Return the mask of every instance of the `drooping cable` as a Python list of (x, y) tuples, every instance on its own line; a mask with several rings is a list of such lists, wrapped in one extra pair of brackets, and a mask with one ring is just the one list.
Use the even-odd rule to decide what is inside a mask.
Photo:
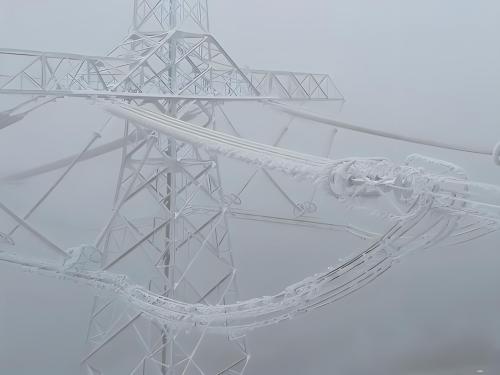
[(372, 129), (332, 119), (328, 117), (281, 103), (273, 100), (267, 100), (263, 102), (279, 111), (304, 119), (360, 133), (412, 143), (451, 150), (459, 151), (483, 155), (492, 155), (493, 147), (477, 147), (460, 145), (423, 138), (416, 137), (384, 131)]

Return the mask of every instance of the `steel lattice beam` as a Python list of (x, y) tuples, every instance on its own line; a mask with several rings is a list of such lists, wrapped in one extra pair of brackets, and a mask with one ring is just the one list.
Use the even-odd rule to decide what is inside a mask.
[[(329, 76), (324, 74), (300, 73), (281, 71), (249, 70), (241, 70), (229, 56), (211, 34), (200, 34), (176, 31), (151, 37), (146, 37), (135, 34), (130, 36), (108, 56), (93, 56), (25, 50), (0, 49), (0, 64), (2, 68), (0, 79), (0, 94), (17, 94), (65, 97), (114, 98), (149, 100), (193, 98), (214, 99), (219, 101), (230, 100), (261, 100), (265, 99), (286, 100), (343, 100), (342, 96)], [(176, 47), (176, 58), (173, 62), (168, 58), (173, 40)], [(174, 66), (176, 87), (172, 87), (173, 80), (169, 75)]]
[[(21, 108), (35, 109), (57, 97), (103, 98), (153, 106), (162, 112), (211, 129), (216, 128), (216, 113), (223, 114), (225, 121), (232, 122), (219, 106), (226, 101), (259, 101), (266, 100), (297, 101), (344, 100), (329, 75), (294, 72), (241, 69), (210, 32), (207, 0), (134, 0), (134, 14), (131, 32), (105, 56), (97, 56), (0, 48), (0, 94), (35, 96), (21, 106), (0, 114), (0, 128), (21, 120), (26, 112), (21, 112)], [(134, 281), (151, 291), (185, 303), (230, 304), (238, 300), (237, 274), (233, 259), (228, 223), (235, 197), (226, 195), (222, 187), (217, 156), (125, 120), (123, 139), (90, 149), (90, 144), (80, 154), (49, 165), (49, 169), (65, 167), (66, 174), (79, 162), (121, 148), (122, 154), (112, 211), (97, 236), (94, 246), (102, 255), (101, 269), (133, 275)], [(120, 369), (121, 373), (158, 375), (243, 374), (249, 359), (244, 336), (216, 342), (203, 328), (199, 333), (175, 331), (112, 299), (99, 297), (95, 301), (88, 328), (87, 351), (82, 361), (82, 368), (86, 374), (108, 375), (116, 369), (113, 361), (121, 356), (119, 343), (125, 340), (138, 354)], [(215, 348), (224, 353), (226, 358), (210, 364), (204, 363), (199, 354)], [(26, 219), (44, 202), (45, 196), (32, 208)], [(35, 231), (26, 220), (20, 218), (19, 224)], [(46, 196), (66, 177), (63, 173)], [(48, 168), (36, 168), (30, 175), (42, 172)], [(275, 181), (275, 186), (286, 196), (285, 192)], [(48, 97), (42, 104), (39, 97)]]

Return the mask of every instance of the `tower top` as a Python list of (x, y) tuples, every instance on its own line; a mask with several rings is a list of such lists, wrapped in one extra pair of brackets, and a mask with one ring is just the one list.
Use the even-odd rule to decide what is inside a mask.
[(150, 34), (163, 33), (176, 28), (180, 28), (186, 31), (197, 31), (208, 32), (209, 28), (208, 5), (206, 0), (134, 0), (134, 6), (133, 27), (135, 32)]

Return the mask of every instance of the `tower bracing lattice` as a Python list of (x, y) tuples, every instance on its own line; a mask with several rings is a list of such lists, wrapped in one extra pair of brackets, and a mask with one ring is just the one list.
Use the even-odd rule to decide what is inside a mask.
[[(300, 108), (293, 102), (344, 101), (329, 75), (280, 71), (241, 69), (210, 32), (207, 0), (134, 0), (133, 25), (128, 36), (105, 56), (4, 49), (0, 49), (0, 94), (22, 102), (0, 113), (0, 129), (12, 126), (37, 109), (61, 98), (82, 98), (107, 113), (107, 119), (76, 154), (0, 177), (0, 187), (44, 174), (51, 184), (37, 186), (44, 194), (22, 198), (25, 211), (0, 197), (0, 262), (14, 264), (30, 272), (78, 282), (96, 290), (87, 329), (86, 349), (80, 364), (83, 375), (243, 375), (250, 358), (245, 335), (253, 329), (267, 327), (326, 306), (361, 289), (388, 271), (406, 254), (438, 245), (455, 245), (473, 240), (500, 229), (500, 187), (470, 180), (464, 170), (457, 165), (416, 154), (409, 155), (402, 164), (379, 157), (331, 158), (331, 149), (338, 128), (406, 142), (493, 157), (495, 163), (500, 165), (500, 143), (493, 148), (474, 147), (386, 132), (345, 123)], [(346, 232), (370, 243), (326, 268), (273, 294), (239, 301), (238, 281), (229, 226), (233, 218), (315, 229)], [(60, 186), (80, 163), (93, 158), (97, 170), (115, 178), (112, 183), (99, 183), (99, 187), (113, 185), (110, 208), (98, 207), (92, 196), (89, 206), (106, 214), (99, 228), (91, 230), (92, 240), (81, 246), (82, 227), (61, 245), (62, 229), (50, 231), (38, 216), (50, 197), (61, 206)], [(321, 150), (310, 154), (282, 147), (295, 118), (323, 124)], [(288, 123), (281, 125), (271, 142), (263, 143), (243, 137), (240, 125), (256, 123), (262, 104), (285, 115)], [(333, 224), (328, 213), (356, 208), (379, 222), (374, 233), (347, 223)], [(267, 182), (265, 199), (248, 199), (242, 194), (258, 174)], [(235, 189), (222, 177), (232, 173), (230, 162), (248, 167), (252, 170)], [(304, 182), (297, 194), (282, 178)], [(274, 211), (274, 196), (286, 204), (286, 213)], [(245, 109), (238, 118), (230, 109), (229, 101)], [(91, 179), (81, 175), (79, 188), (86, 189)], [(307, 143), (300, 134), (300, 148), (313, 139), (307, 128)], [(76, 219), (80, 211), (68, 209), (69, 221)], [(108, 140), (110, 124), (119, 125)]]
[[(241, 69), (210, 32), (207, 0), (134, 0), (133, 27), (128, 36), (105, 56), (6, 49), (0, 49), (0, 94), (23, 95), (31, 98), (0, 116), (0, 129), (21, 120), (27, 113), (57, 98), (68, 97), (127, 102), (155, 110), (209, 129), (217, 129), (217, 116), (224, 115), (224, 121), (232, 121), (223, 110), (224, 102), (274, 101), (344, 100), (328, 75), (320, 74)], [(93, 245), (99, 252), (100, 269), (128, 275), (133, 281), (160, 295), (184, 302), (212, 305), (235, 303), (238, 298), (237, 273), (233, 259), (227, 216), (239, 197), (225, 193), (221, 184), (219, 164), (216, 154), (179, 141), (127, 120), (123, 122), (123, 138), (98, 150), (121, 149), (121, 159), (112, 210)], [(175, 330), (128, 306), (116, 298), (103, 295), (95, 298), (87, 333), (87, 351), (82, 360), (83, 372), (90, 375), (125, 374), (177, 375), (242, 374), (250, 360), (244, 336), (226, 337), (210, 335), (204, 330)], [(81, 153), (63, 165), (66, 172), (84, 158), (98, 156), (100, 152), (90, 146), (99, 138), (97, 133)], [(28, 221), (29, 217), (53, 190), (49, 190), (24, 219)], [(277, 181), (272, 180), (285, 196)]]

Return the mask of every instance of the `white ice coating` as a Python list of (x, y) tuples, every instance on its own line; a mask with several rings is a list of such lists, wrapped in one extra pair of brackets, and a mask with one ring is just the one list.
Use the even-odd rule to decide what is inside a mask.
[(393, 226), (379, 239), (352, 257), (286, 288), (280, 293), (225, 305), (190, 304), (156, 294), (142, 287), (129, 283), (125, 276), (99, 270), (100, 254), (92, 246), (83, 246), (71, 250), (65, 264), (49, 264), (0, 252), (0, 260), (20, 265), (31, 271), (79, 281), (99, 289), (104, 289), (148, 316), (175, 329), (202, 327), (212, 332), (237, 336), (250, 330), (286, 320), (333, 302), (363, 287), (387, 271), (397, 259), (409, 252), (441, 244), (470, 240), (488, 230), (496, 230), (500, 219), (500, 189), (495, 186), (468, 181), (463, 171), (452, 164), (415, 155), (409, 156), (405, 165), (398, 165), (381, 158), (356, 158), (332, 160), (281, 149), (231, 136), (148, 111), (124, 105), (118, 105), (108, 108), (112, 113), (146, 127), (214, 152), (263, 167), (280, 171), (296, 178), (313, 180), (322, 185), (335, 198), (361, 208), (374, 209), (373, 199), (388, 199), (395, 210), (390, 214), (394, 221)]
[(273, 100), (265, 100), (264, 103), (281, 112), (289, 114), (295, 117), (312, 121), (316, 123), (320, 123), (338, 128), (345, 129), (355, 132), (401, 141), (417, 144), (446, 149), (484, 155), (491, 155), (491, 147), (476, 147), (468, 145), (461, 145), (445, 142), (409, 136), (404, 134), (400, 134), (373, 129), (340, 121), (315, 113), (311, 112)]
[[(177, 329), (187, 329), (195, 327), (203, 327), (212, 332), (236, 336), (256, 328), (271, 325), (328, 304), (353, 292), (372, 281), (389, 269), (399, 253), (401, 236), (412, 229), (425, 212), (421, 211), (410, 221), (396, 225), (383, 237), (358, 255), (335, 266), (330, 267), (324, 272), (316, 274), (288, 287), (281, 292), (272, 296), (267, 296), (227, 305), (188, 304), (156, 294), (142, 287), (128, 283), (125, 276), (102, 271), (96, 271), (94, 266), (98, 258), (91, 246), (82, 246), (71, 251), (72, 257), (62, 265), (45, 263), (0, 252), (0, 260), (22, 266), (29, 271), (60, 278), (65, 278), (78, 281), (102, 290), (106, 290), (152, 318)], [(405, 241), (405, 246), (423, 246), (415, 241)]]
[[(173, 329), (203, 328), (213, 333), (235, 336), (243, 334), (251, 330), (280, 322), (331, 303), (354, 292), (377, 278), (389, 269), (397, 259), (409, 252), (435, 245), (460, 232), (461, 228), (457, 225), (459, 217), (436, 213), (432, 206), (432, 200), (426, 199), (418, 204), (414, 203), (409, 210), (409, 215), (397, 223), (384, 235), (367, 248), (356, 255), (288, 287), (276, 294), (225, 305), (190, 304), (156, 294), (140, 286), (130, 284), (125, 276), (97, 270), (97, 264), (100, 258), (97, 250), (91, 246), (85, 245), (70, 251), (70, 257), (62, 264), (51, 264), (4, 253), (0, 253), (0, 260), (22, 266), (26, 270), (54, 277), (73, 280), (110, 293), (149, 317), (169, 326)], [(424, 219), (435, 220), (422, 227)]]
[[(466, 212), (496, 221), (500, 219), (500, 188), (493, 185), (465, 181), (465, 175), (460, 168), (449, 163), (415, 155), (409, 157), (405, 165), (398, 165), (384, 158), (351, 158), (334, 160), (296, 152), (251, 141), (199, 126), (148, 110), (123, 104), (119, 104), (105, 107), (108, 111), (119, 117), (127, 119), (150, 129), (192, 144), (218, 154), (268, 169), (280, 171), (294, 178), (311, 180), (321, 185), (338, 199), (358, 208), (374, 209), (367, 200), (387, 196), (404, 212), (421, 195), (432, 196), (445, 209), (452, 210), (456, 214)], [(450, 201), (460, 201), (468, 204), (468, 207), (449, 205)], [(482, 201), (482, 196), (491, 196), (493, 192), (493, 201)], [(399, 217), (398, 213), (387, 212), (388, 216)], [(418, 164), (426, 164), (432, 168), (423, 168)]]

